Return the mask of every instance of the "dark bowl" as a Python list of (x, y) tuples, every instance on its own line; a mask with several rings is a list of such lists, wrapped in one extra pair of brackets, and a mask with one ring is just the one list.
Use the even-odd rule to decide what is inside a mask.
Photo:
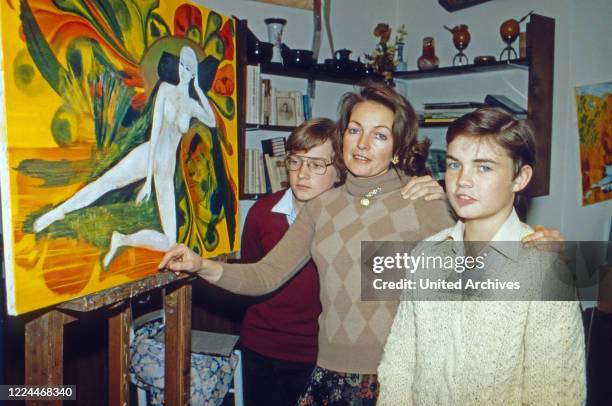
[(282, 54), (283, 60), (283, 65), (287, 67), (302, 68), (306, 69), (310, 68), (314, 65), (313, 52), (309, 50), (297, 49), (285, 49)]
[(268, 63), (271, 61), (273, 54), (273, 44), (266, 42), (262, 42), (257, 40), (247, 43), (247, 60), (250, 62), (264, 63)]

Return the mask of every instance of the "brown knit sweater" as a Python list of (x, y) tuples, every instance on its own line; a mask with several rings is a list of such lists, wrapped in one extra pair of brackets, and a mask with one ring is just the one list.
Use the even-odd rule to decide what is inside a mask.
[[(275, 290), (287, 281), (312, 257), (319, 271), (322, 312), (319, 319), (319, 350), (317, 365), (335, 371), (374, 374), (381, 359), (384, 345), (399, 302), (361, 301), (360, 257), (362, 241), (419, 241), (453, 224), (445, 202), (419, 199), (413, 202), (402, 198), (399, 190), (408, 180), (407, 176), (400, 178), (393, 169), (384, 174), (373, 178), (357, 178), (349, 174), (345, 185), (327, 192), (306, 204), (284, 237), (269, 254), (256, 264), (224, 264), (221, 277), (216, 284), (235, 293), (250, 295), (261, 295)], [(359, 200), (378, 185), (383, 190), (371, 199), (369, 207), (361, 207)]]

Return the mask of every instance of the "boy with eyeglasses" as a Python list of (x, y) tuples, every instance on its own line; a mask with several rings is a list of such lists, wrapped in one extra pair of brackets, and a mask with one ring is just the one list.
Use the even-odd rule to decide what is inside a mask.
[[(309, 261), (285, 286), (248, 308), (241, 326), (241, 341), (243, 352), (243, 368), (245, 391), (245, 402), (246, 406), (273, 405), (294, 405), (303, 392), (316, 363), (318, 346), (318, 318), (322, 308), (319, 299), (319, 280), (317, 270), (313, 262)], [(325, 118), (317, 118), (305, 122), (293, 131), (287, 141), (288, 156), (286, 162), (289, 175), (290, 188), (259, 199), (250, 209), (246, 219), (241, 246), (241, 259), (250, 263), (259, 261), (280, 241), (305, 203), (344, 181), (345, 173), (341, 160), (342, 142), (333, 121)], [(402, 192), (405, 198), (417, 198), (423, 196), (428, 200), (443, 197), (444, 191), (429, 177), (419, 177), (410, 182)]]

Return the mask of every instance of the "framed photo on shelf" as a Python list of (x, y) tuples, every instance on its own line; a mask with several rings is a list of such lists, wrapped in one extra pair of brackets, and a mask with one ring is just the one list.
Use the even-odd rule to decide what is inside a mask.
[(276, 103), (277, 125), (282, 126), (297, 126), (296, 104), (295, 99), (289, 95), (285, 97), (283, 96), (277, 96)]

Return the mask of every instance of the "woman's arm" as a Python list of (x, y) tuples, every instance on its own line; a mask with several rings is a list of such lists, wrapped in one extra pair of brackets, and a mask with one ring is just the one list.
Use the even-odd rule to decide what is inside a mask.
[(136, 203), (138, 204), (148, 199), (151, 195), (153, 171), (154, 157), (156, 153), (156, 149), (160, 136), (160, 135), (164, 112), (164, 104), (166, 99), (167, 87), (168, 85), (164, 82), (162, 82), (157, 93), (153, 111), (152, 125), (149, 143), (149, 153), (147, 165), (147, 171), (144, 185), (142, 187), (138, 193), (136, 199)]
[(199, 100), (197, 103), (194, 103), (193, 116), (194, 116), (208, 127), (212, 128), (216, 127), (216, 123), (214, 113), (208, 99), (199, 85), (198, 78), (198, 69), (196, 68), (194, 79), (194, 87)]
[(158, 268), (178, 272), (187, 272), (194, 273), (206, 280), (232, 292), (246, 295), (257, 296), (272, 292), (280, 287), (301, 269), (311, 257), (311, 246), (315, 231), (315, 221), (306, 204), (300, 212), (296, 220), (278, 244), (262, 259), (258, 262), (253, 264), (223, 264), (200, 257), (183, 245), (177, 245), (167, 252)]

